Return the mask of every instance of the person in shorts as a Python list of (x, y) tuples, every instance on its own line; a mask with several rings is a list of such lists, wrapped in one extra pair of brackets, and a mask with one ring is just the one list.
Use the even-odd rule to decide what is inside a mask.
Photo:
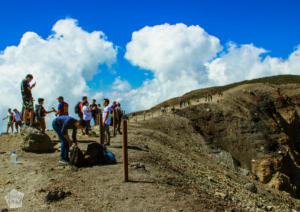
[(103, 128), (105, 135), (106, 145), (110, 145), (110, 134), (109, 127), (111, 124), (111, 117), (110, 119), (111, 108), (109, 106), (109, 99), (104, 99), (103, 104), (104, 108), (103, 113)]
[(7, 129), (6, 133), (8, 134), (9, 132), (10, 127), (11, 129), (13, 134), (14, 130), (14, 122), (15, 118), (13, 113), (10, 107), (8, 110), (8, 115), (1, 120), (5, 120), (8, 119)]
[(39, 125), (39, 129), (41, 129), (43, 133), (45, 133), (46, 125), (46, 120), (45, 122), (46, 115), (50, 113), (55, 112), (55, 110), (50, 111), (46, 111), (43, 105), (44, 105), (44, 99), (39, 97), (38, 102), (40, 104), (36, 105), (35, 115), (36, 115), (37, 124)]
[[(28, 125), (32, 126), (34, 122), (33, 101), (32, 93), (32, 89), (36, 86), (36, 83), (30, 85), (30, 83), (33, 79), (33, 76), (30, 74), (28, 74), (21, 84), (21, 93), (23, 101), (23, 109), (24, 107), (23, 120), (24, 120), (26, 125)], [(30, 116), (30, 123), (27, 123), (26, 121), (28, 116)]]
[(16, 109), (14, 109), (15, 117), (15, 127), (18, 134), (19, 131), (19, 126), (20, 128), (20, 132), (22, 127), (23, 126), (22, 121), (22, 114)]

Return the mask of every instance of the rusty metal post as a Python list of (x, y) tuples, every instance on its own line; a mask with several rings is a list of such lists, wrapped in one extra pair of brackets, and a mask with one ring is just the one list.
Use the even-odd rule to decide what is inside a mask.
[(113, 135), (116, 136), (116, 112), (117, 111), (113, 110)]
[(128, 139), (127, 132), (127, 121), (128, 120), (124, 119), (122, 121), (122, 128), (123, 132), (122, 137), (122, 145), (123, 157), (123, 161), (124, 177), (124, 181), (127, 182), (128, 182), (128, 156), (127, 139)]
[(103, 144), (104, 144), (104, 136), (103, 127), (103, 123), (102, 118), (103, 120), (102, 116), (102, 112), (100, 109), (99, 117), (98, 122), (99, 120), (99, 131), (100, 143)]

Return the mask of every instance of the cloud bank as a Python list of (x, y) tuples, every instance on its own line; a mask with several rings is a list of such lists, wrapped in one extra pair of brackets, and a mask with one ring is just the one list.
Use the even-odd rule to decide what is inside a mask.
[(129, 60), (133, 65), (138, 66), (143, 69), (150, 70), (154, 75), (153, 79), (145, 81), (141, 87), (134, 90), (131, 95), (131, 107), (133, 110), (149, 108), (160, 102), (169, 98), (181, 95), (191, 90), (209, 86), (222, 85), (243, 80), (267, 76), (282, 74), (300, 74), (300, 44), (295, 50), (286, 60), (279, 58), (274, 58), (267, 55), (268, 51), (262, 48), (256, 47), (252, 44), (237, 45), (230, 41), (225, 47), (221, 45), (219, 39), (209, 34), (199, 26), (187, 26), (182, 24), (171, 25), (167, 24), (150, 27), (145, 27), (140, 30), (133, 33), (131, 41), (127, 44), (125, 58)]

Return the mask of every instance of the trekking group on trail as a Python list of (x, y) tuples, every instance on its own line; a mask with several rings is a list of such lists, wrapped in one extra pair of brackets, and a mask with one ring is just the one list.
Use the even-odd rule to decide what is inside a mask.
[[(102, 104), (104, 108), (101, 110), (101, 104), (96, 105), (96, 99), (92, 99), (92, 104), (90, 105), (87, 96), (82, 97), (82, 101), (75, 105), (75, 112), (79, 118), (78, 120), (70, 116), (69, 115), (69, 105), (65, 101), (63, 96), (57, 97), (58, 103), (57, 111), (53, 106), (51, 111), (47, 111), (43, 106), (45, 102), (44, 98), (39, 98), (34, 111), (34, 99), (32, 95), (32, 89), (36, 87), (36, 83), (31, 84), (33, 78), (32, 74), (28, 74), (21, 84), (21, 92), (23, 103), (22, 111), (20, 112), (16, 109), (8, 109), (8, 115), (2, 120), (8, 119), (7, 129), (7, 133), (9, 133), (9, 128), (14, 133), (14, 125), (18, 133), (24, 125), (40, 129), (45, 134), (46, 126), (46, 116), (50, 113), (55, 113), (56, 118), (53, 120), (52, 125), (53, 129), (57, 134), (61, 143), (60, 162), (65, 163), (69, 163), (69, 149), (72, 145), (72, 144), (77, 142), (76, 136), (77, 134), (77, 129), (80, 129), (83, 135), (89, 136), (89, 132), (91, 128), (91, 121), (93, 120), (95, 126), (101, 124), (103, 125), (106, 140), (105, 145), (110, 145), (110, 130), (109, 128), (112, 124), (112, 114), (116, 115), (115, 119), (116, 121), (117, 130), (121, 135), (120, 125), (121, 127), (121, 119), (124, 112), (122, 111), (121, 104), (114, 101), (110, 107), (110, 100), (106, 98), (104, 99)], [(68, 129), (72, 129), (72, 140), (68, 134)], [(102, 123), (99, 123), (99, 116), (102, 112)]]

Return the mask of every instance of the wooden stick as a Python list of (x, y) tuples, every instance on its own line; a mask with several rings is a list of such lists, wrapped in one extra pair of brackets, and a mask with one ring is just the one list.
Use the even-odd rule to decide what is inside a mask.
[(123, 161), (124, 177), (124, 181), (127, 182), (128, 182), (128, 156), (127, 139), (128, 139), (127, 132), (127, 120), (122, 120), (122, 127), (123, 125), (122, 130), (123, 130), (122, 139), (122, 143), (123, 157)]
[(103, 144), (104, 144), (104, 134), (103, 130), (102, 115), (102, 111), (100, 111), (99, 116), (99, 131), (100, 143)]

